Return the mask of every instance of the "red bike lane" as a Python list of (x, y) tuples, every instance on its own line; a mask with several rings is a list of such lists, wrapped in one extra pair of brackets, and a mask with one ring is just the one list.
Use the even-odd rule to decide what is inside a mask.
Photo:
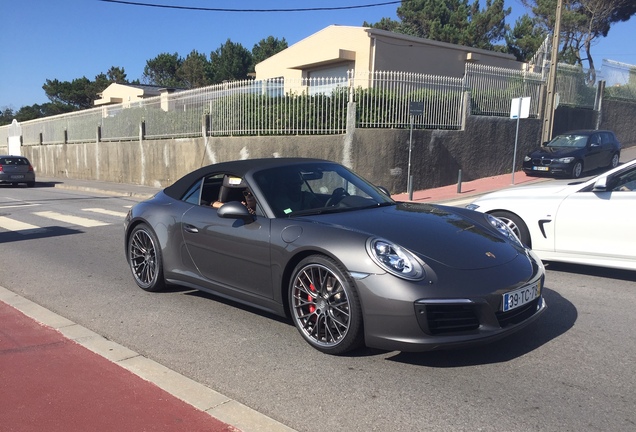
[(177, 398), (150, 382), (65, 337), (58, 331), (43, 325), (10, 306), (0, 300), (0, 429), (4, 432), (32, 432), (115, 431), (151, 431), (155, 432), (170, 431), (206, 432), (239, 431), (234, 427), (227, 424)]

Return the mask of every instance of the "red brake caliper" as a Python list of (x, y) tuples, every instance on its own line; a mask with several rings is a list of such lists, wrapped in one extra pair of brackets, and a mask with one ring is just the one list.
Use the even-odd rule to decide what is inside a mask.
[[(309, 310), (310, 313), (314, 313), (316, 309), (316, 305), (312, 304), (308, 306)], [(308, 301), (314, 302), (315, 301), (315, 297), (310, 295), (308, 295)], [(312, 292), (316, 292), (316, 290), (312, 282), (309, 287)]]

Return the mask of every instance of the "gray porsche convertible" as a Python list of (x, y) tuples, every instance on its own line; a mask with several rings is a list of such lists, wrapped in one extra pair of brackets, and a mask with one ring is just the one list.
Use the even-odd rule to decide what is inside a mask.
[(545, 270), (540, 261), (501, 221), (487, 214), (441, 205), (393, 201), (385, 190), (369, 183), (340, 164), (324, 160), (297, 158), (276, 158), (233, 161), (207, 166), (191, 172), (151, 198), (132, 207), (125, 220), (125, 252), (136, 284), (146, 291), (159, 291), (169, 283), (205, 291), (290, 318), (304, 339), (315, 348), (328, 354), (342, 354), (363, 345), (386, 350), (423, 351), (489, 342), (513, 333), (536, 319), (547, 308), (542, 296)]

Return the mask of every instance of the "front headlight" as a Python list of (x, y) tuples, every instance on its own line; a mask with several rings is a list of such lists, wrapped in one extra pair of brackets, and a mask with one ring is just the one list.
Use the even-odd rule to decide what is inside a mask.
[(508, 238), (514, 243), (521, 247), (526, 248), (521, 242), (516, 235), (509, 226), (499, 219), (489, 214), (486, 214), (486, 217), (489, 223), (501, 233)]
[(367, 251), (371, 258), (381, 267), (393, 275), (409, 280), (420, 280), (424, 278), (425, 272), (421, 261), (409, 251), (393, 243), (383, 239), (375, 238), (370, 238), (367, 242)]
[(565, 158), (561, 158), (557, 159), (558, 162), (563, 163), (569, 163), (573, 162), (575, 158), (573, 157), (563, 157)]
[(524, 162), (527, 162), (532, 160), (533, 159), (529, 156), (527, 154), (524, 158)]

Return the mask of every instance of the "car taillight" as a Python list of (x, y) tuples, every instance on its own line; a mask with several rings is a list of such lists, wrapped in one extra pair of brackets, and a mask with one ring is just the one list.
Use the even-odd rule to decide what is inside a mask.
[(4, 166), (0, 165), (0, 172), (3, 172), (3, 167)]
[(29, 164), (28, 171), (30, 172), (34, 170), (31, 164)]

